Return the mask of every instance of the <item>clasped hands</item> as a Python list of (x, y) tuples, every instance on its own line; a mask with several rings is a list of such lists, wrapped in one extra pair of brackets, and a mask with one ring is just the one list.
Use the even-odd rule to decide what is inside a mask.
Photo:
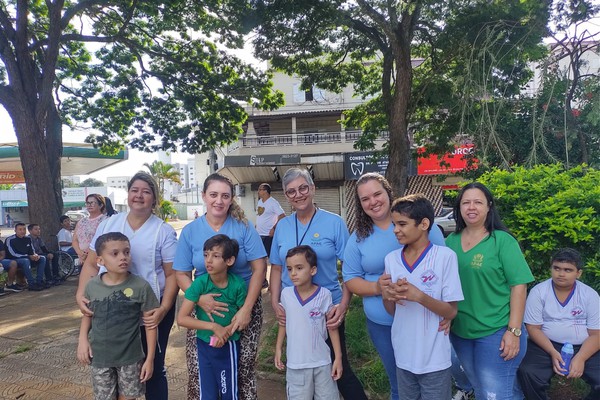
[(381, 291), (381, 294), (384, 300), (391, 301), (402, 306), (405, 301), (414, 301), (418, 302), (420, 297), (423, 293), (405, 278), (401, 278), (394, 282), (391, 280), (391, 276), (388, 274), (382, 274), (377, 283)]

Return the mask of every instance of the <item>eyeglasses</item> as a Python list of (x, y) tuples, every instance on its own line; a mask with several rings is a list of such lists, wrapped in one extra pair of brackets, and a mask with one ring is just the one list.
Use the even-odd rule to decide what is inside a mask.
[(309, 193), (310, 187), (310, 186), (306, 184), (299, 186), (296, 190), (295, 188), (291, 188), (285, 191), (285, 195), (289, 198), (295, 198), (298, 194), (299, 193), (301, 195), (305, 195)]
[(99, 204), (96, 202), (90, 201), (92, 202), (85, 202), (85, 205), (88, 206), (93, 206)]

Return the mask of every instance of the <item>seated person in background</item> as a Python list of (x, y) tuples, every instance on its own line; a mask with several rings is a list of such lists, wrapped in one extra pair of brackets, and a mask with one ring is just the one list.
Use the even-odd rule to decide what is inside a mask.
[(74, 248), (72, 247), (73, 237), (71, 226), (71, 222), (70, 218), (66, 215), (62, 215), (60, 218), (60, 222), (62, 229), (58, 232), (57, 236), (59, 244), (61, 250), (66, 252), (72, 256), (77, 258), (77, 254)]
[(17, 265), (17, 261), (5, 258), (6, 254), (4, 242), (0, 239), (0, 265), (3, 269), (7, 271), (8, 277), (5, 288), (0, 288), (0, 293), (4, 293), (4, 291), (19, 292), (22, 290), (16, 285), (14, 283), (16, 279)]
[[(22, 268), (28, 282), (28, 288), (32, 291), (38, 291), (43, 290), (43, 279), (46, 262), (46, 258), (35, 253), (32, 243), (30, 238), (26, 236), (26, 225), (18, 222), (15, 226), (15, 234), (10, 236), (6, 240), (5, 245), (7, 252), (7, 258), (15, 260), (18, 266)], [(32, 265), (37, 267), (37, 280), (33, 278), (31, 271)], [(11, 286), (16, 283), (8, 281)]]
[(45, 267), (46, 285), (44, 286), (59, 285), (61, 282), (58, 270), (58, 265), (52, 261), (54, 256), (47, 248), (41, 236), (41, 227), (37, 223), (28, 225), (29, 236), (32, 242), (32, 245), (35, 253), (46, 257), (47, 262)]
[[(594, 289), (577, 280), (582, 275), (582, 262), (580, 254), (572, 249), (566, 248), (558, 251), (551, 259), (551, 278), (536, 285), (531, 291), (527, 299), (524, 320), (529, 337), (529, 341), (526, 354), (517, 372), (518, 379), (524, 394), (528, 400), (548, 399), (546, 392), (554, 373), (571, 378), (582, 377), (592, 388), (586, 399), (600, 399), (600, 297)], [(565, 368), (561, 353), (561, 347), (568, 342), (574, 346), (574, 354), (569, 367)]]

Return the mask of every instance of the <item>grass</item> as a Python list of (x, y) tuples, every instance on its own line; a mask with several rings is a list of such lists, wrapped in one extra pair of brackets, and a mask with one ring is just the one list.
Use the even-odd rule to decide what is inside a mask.
[(11, 352), (3, 354), (0, 354), (0, 359), (2, 359), (12, 354), (19, 354), (24, 353), (34, 348), (33, 344), (28, 343), (26, 344), (21, 344), (15, 349)]
[(577, 400), (585, 398), (588, 393), (589, 393), (590, 389), (589, 385), (582, 379), (568, 379), (564, 377), (555, 375), (552, 380), (550, 389), (548, 391), (548, 399)]
[(16, 354), (24, 353), (30, 350), (34, 347), (32, 344), (21, 344), (11, 353)]

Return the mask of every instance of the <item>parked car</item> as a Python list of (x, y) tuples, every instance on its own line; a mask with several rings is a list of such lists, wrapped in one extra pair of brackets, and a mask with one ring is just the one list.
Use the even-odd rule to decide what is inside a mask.
[(456, 222), (454, 218), (453, 210), (451, 209), (447, 213), (437, 217), (433, 221), (439, 226), (442, 231), (445, 237), (446, 236), (455, 231), (456, 226)]
[(85, 217), (89, 217), (89, 212), (86, 210), (70, 210), (65, 213), (71, 220), (73, 223), (74, 226), (77, 222)]

